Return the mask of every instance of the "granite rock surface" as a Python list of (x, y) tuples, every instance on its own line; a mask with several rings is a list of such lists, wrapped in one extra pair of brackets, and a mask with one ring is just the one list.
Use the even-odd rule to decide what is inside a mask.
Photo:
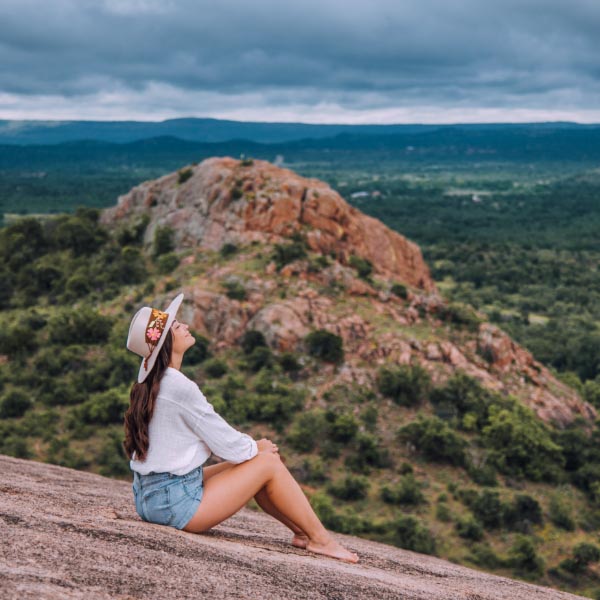
[(360, 555), (360, 563), (353, 565), (318, 556), (289, 545), (291, 534), (283, 525), (263, 513), (244, 509), (208, 533), (198, 535), (143, 522), (135, 512), (130, 483), (53, 465), (0, 456), (0, 596), (3, 600), (52, 599), (119, 600), (208, 598), (212, 599), (327, 600), (359, 599), (404, 600), (567, 600), (578, 596), (476, 571), (432, 557), (349, 536), (334, 534), (346, 546)]

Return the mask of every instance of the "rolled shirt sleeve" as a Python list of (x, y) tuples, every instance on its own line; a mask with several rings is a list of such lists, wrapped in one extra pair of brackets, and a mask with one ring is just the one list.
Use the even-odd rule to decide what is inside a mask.
[(217, 413), (196, 384), (192, 382), (190, 389), (192, 397), (189, 426), (206, 444), (215, 455), (236, 464), (246, 461), (257, 455), (258, 451), (256, 442), (252, 437), (237, 430), (230, 425)]

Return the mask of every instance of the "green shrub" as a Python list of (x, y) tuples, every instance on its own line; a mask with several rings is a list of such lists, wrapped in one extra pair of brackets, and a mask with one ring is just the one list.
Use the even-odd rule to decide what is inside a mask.
[(475, 380), (463, 372), (459, 371), (448, 379), (444, 386), (438, 387), (431, 392), (430, 399), (436, 410), (438, 416), (444, 415), (446, 420), (452, 420), (454, 425), (465, 429), (465, 416), (470, 414), (476, 427), (479, 431), (487, 422), (489, 407), (496, 399), (494, 394), (485, 389)]
[(543, 517), (541, 508), (537, 500), (528, 495), (522, 494), (517, 494), (513, 499), (512, 503), (505, 506), (504, 518), (503, 518), (505, 526), (510, 529), (520, 531), (527, 534), (533, 523), (538, 525), (543, 523)]
[(76, 273), (68, 279), (65, 286), (65, 290), (69, 298), (76, 299), (86, 296), (92, 290), (90, 279), (83, 274), (79, 273)]
[(519, 534), (509, 551), (509, 556), (508, 565), (514, 568), (517, 573), (521, 575), (542, 576), (544, 569), (544, 563), (542, 558), (538, 557), (534, 543), (530, 538)]
[(484, 490), (481, 494), (476, 494), (473, 499), (468, 505), (477, 519), (487, 529), (499, 528), (503, 524), (506, 510), (506, 506), (500, 499), (499, 492), (492, 490)]
[(88, 424), (108, 425), (108, 424), (121, 422), (129, 405), (129, 400), (125, 393), (119, 393), (117, 390), (114, 389), (104, 392), (92, 395), (90, 399), (86, 401), (79, 406), (70, 409), (69, 418), (70, 425), (78, 421)]
[(246, 355), (251, 353), (255, 348), (260, 347), (267, 347), (266, 339), (261, 331), (255, 330), (247, 330), (244, 334), (241, 340), (240, 344), (243, 351)]
[(88, 306), (84, 306), (76, 310), (66, 309), (50, 317), (47, 328), (50, 343), (63, 345), (76, 344), (99, 344), (107, 341), (112, 325), (111, 317), (101, 315)]
[(243, 197), (244, 193), (242, 188), (236, 183), (236, 184), (231, 190), (231, 196), (232, 200), (238, 200)]
[(40, 388), (36, 395), (37, 400), (47, 406), (51, 406), (72, 405), (79, 404), (84, 401), (88, 395), (85, 389), (77, 388), (69, 381), (50, 377), (46, 379), (44, 384)]
[(37, 336), (34, 327), (24, 318), (18, 318), (16, 321), (12, 322), (5, 318), (0, 325), (0, 353), (5, 354), (13, 358), (25, 357), (31, 354), (38, 346)]
[(428, 396), (431, 386), (431, 378), (428, 372), (424, 368), (419, 365), (400, 365), (394, 369), (383, 368), (379, 370), (376, 379), (379, 391), (384, 395), (391, 398), (396, 403), (403, 406), (414, 406), (424, 401)]
[(133, 245), (141, 245), (143, 241), (145, 232), (150, 220), (149, 214), (144, 213), (131, 225), (129, 227), (125, 226), (118, 230), (116, 236), (117, 243), (122, 247)]
[(323, 460), (319, 457), (310, 456), (303, 459), (301, 465), (293, 470), (295, 477), (304, 483), (312, 485), (318, 485), (323, 483), (328, 479)]
[(95, 223), (89, 219), (83, 218), (76, 216), (70, 216), (66, 217), (62, 217), (52, 237), (52, 241), (59, 249), (71, 249), (75, 256), (88, 255), (96, 251), (107, 239), (107, 233)]
[(388, 523), (387, 527), (391, 541), (396, 546), (417, 552), (428, 554), (435, 554), (435, 539), (426, 527), (421, 524), (415, 517), (400, 515), (393, 521)]
[(190, 168), (186, 168), (178, 171), (178, 184), (180, 185), (184, 183), (188, 180), (193, 176), (193, 170)]
[(366, 430), (373, 432), (377, 429), (378, 411), (377, 407), (371, 403), (369, 406), (365, 407), (362, 411), (360, 415), (361, 419), (365, 426)]
[(33, 453), (27, 440), (19, 435), (10, 435), (6, 436), (0, 436), (0, 454), (3, 454), (17, 458), (29, 459), (33, 457)]
[(243, 393), (237, 392), (234, 396), (228, 393), (226, 399), (238, 416), (244, 415), (246, 419), (264, 421), (269, 423), (278, 430), (281, 431), (284, 425), (288, 423), (296, 412), (301, 409), (304, 404), (304, 391), (290, 388), (273, 380), (271, 373), (265, 370), (261, 370), (254, 380), (253, 391)]
[(476, 541), (480, 541), (484, 536), (483, 528), (480, 523), (471, 517), (459, 520), (456, 524), (456, 530), (459, 536), (465, 539)]
[(203, 369), (207, 376), (214, 378), (219, 378), (223, 376), (228, 370), (227, 366), (225, 362), (217, 358), (211, 358), (213, 359), (206, 360), (203, 364)]
[(194, 345), (185, 352), (185, 363), (188, 365), (196, 365), (202, 363), (210, 357), (209, 344), (209, 340), (205, 337), (194, 332), (190, 332), (196, 340)]
[(415, 478), (413, 474), (407, 474), (401, 478), (399, 483), (394, 486), (383, 486), (381, 490), (381, 497), (383, 501), (390, 504), (411, 505), (418, 505), (423, 503), (425, 499), (421, 489), (421, 484)]
[(43, 441), (48, 441), (57, 435), (58, 425), (60, 421), (60, 413), (55, 409), (30, 411), (25, 414), (21, 423), (22, 431), (27, 433), (28, 435), (42, 438)]
[(343, 479), (331, 484), (327, 487), (327, 491), (336, 497), (343, 500), (358, 500), (366, 498), (370, 485), (369, 481), (366, 477), (349, 475)]
[[(107, 260), (108, 265), (106, 272), (114, 282), (127, 285), (144, 282), (148, 276), (144, 258), (140, 249), (136, 247), (126, 246), (121, 249), (120, 254), (112, 257), (110, 261)], [(159, 266), (163, 264), (161, 257), (158, 261)]]
[(561, 568), (574, 574), (581, 574), (586, 570), (590, 563), (597, 562), (600, 560), (600, 548), (592, 543), (582, 542), (576, 545), (573, 549), (573, 556), (562, 561), (559, 566)]
[(324, 361), (334, 363), (342, 363), (344, 355), (342, 338), (325, 330), (320, 329), (312, 332), (305, 337), (305, 341), (308, 347), (309, 354)]
[(247, 296), (246, 290), (241, 282), (237, 280), (229, 280), (222, 283), (226, 291), (226, 294), (228, 298), (240, 301), (246, 300)]
[(589, 380), (585, 382), (583, 392), (584, 399), (591, 404), (597, 408), (600, 408), (600, 375), (593, 380)]
[(174, 241), (174, 230), (168, 226), (159, 226), (155, 229), (153, 241), (153, 254), (155, 258), (162, 255), (172, 252), (175, 248)]
[(100, 467), (100, 474), (109, 477), (122, 477), (130, 474), (129, 462), (124, 450), (122, 443), (122, 435), (118, 432), (110, 432), (105, 438), (100, 450), (97, 460)]
[(264, 368), (269, 368), (273, 366), (274, 362), (274, 358), (271, 350), (267, 347), (257, 347), (245, 358), (245, 367), (252, 372), (257, 372)]
[(593, 562), (598, 562), (600, 559), (600, 548), (592, 543), (582, 542), (576, 545), (573, 550), (573, 556), (575, 561), (582, 566), (586, 566)]
[(326, 417), (329, 422), (329, 437), (336, 442), (347, 443), (353, 439), (358, 431), (358, 423), (352, 414), (348, 413), (343, 413), (337, 414), (331, 410), (326, 412)]
[(442, 502), (437, 505), (436, 510), (436, 518), (440, 521), (445, 522), (449, 522), (453, 519), (449, 508), (447, 504)]
[(424, 417), (420, 414), (416, 420), (398, 430), (399, 441), (412, 443), (416, 449), (429, 459), (440, 462), (446, 462), (462, 467), (466, 461), (465, 450), (466, 442), (450, 429), (446, 423), (437, 417)]
[(498, 485), (495, 468), (489, 464), (485, 464), (481, 467), (475, 467), (472, 463), (467, 466), (467, 471), (473, 482), (477, 483), (479, 485), (493, 487)]
[(12, 389), (4, 394), (0, 399), (0, 418), (17, 418), (23, 416), (28, 409), (32, 407), (32, 401), (29, 395), (24, 390), (16, 389)]
[(310, 503), (318, 517), (325, 527), (334, 530), (339, 530), (341, 523), (341, 519), (336, 513), (331, 499), (327, 494), (322, 491), (318, 491), (310, 497)]
[(600, 464), (589, 463), (582, 466), (572, 475), (572, 480), (575, 485), (587, 493), (591, 500), (594, 500), (597, 495), (596, 485), (600, 480)]
[(360, 278), (367, 279), (371, 274), (373, 269), (373, 265), (369, 260), (355, 255), (351, 255), (349, 259), (349, 264), (352, 268), (356, 269)]
[(90, 465), (90, 459), (81, 451), (76, 451), (68, 445), (70, 441), (67, 437), (60, 437), (51, 439), (45, 461), (62, 466), (75, 469), (83, 469)]
[(321, 409), (314, 409), (307, 412), (300, 413), (296, 418), (290, 430), (287, 440), (290, 445), (296, 450), (300, 452), (311, 452), (323, 437), (327, 429), (328, 424), (325, 416), (325, 412)]
[(566, 499), (557, 493), (555, 493), (550, 497), (549, 512), (549, 518), (553, 524), (567, 531), (574, 531), (576, 527), (572, 514), (572, 510)]
[(394, 283), (392, 286), (390, 292), (403, 299), (407, 299), (408, 297), (408, 291), (406, 286), (402, 284), (398, 283)]
[(226, 243), (221, 246), (221, 247), (219, 251), (220, 255), (225, 258), (227, 258), (233, 255), (238, 251), (238, 247), (234, 244), (230, 243)]
[(159, 256), (156, 262), (158, 272), (161, 274), (167, 274), (171, 273), (176, 270), (179, 265), (180, 261), (179, 257), (174, 252), (169, 252)]
[(562, 430), (553, 432), (552, 437), (556, 444), (561, 447), (561, 452), (564, 458), (564, 469), (571, 472), (577, 471), (581, 467), (589, 464), (588, 455), (591, 448), (594, 444), (593, 440), (589, 437), (582, 434), (581, 428), (573, 424)]
[(503, 561), (497, 556), (492, 548), (487, 543), (483, 543), (479, 544), (473, 544), (470, 548), (471, 552), (469, 558), (473, 563), (481, 567), (489, 569), (494, 569), (502, 566)]
[(557, 470), (563, 466), (564, 462), (560, 447), (552, 441), (548, 429), (534, 414), (531, 410), (515, 402), (511, 410), (494, 405), (490, 406), (488, 424), (482, 430), (482, 440), (485, 446), (490, 449), (489, 462), (497, 467), (500, 471), (513, 476), (526, 477), (535, 481), (555, 481), (557, 476)]
[(478, 329), (479, 325), (482, 321), (478, 316), (475, 310), (471, 306), (458, 303), (451, 303), (441, 307), (439, 310), (440, 319), (460, 326), (464, 326), (470, 330), (474, 331)]
[(315, 273), (320, 273), (324, 269), (328, 267), (330, 263), (330, 261), (326, 256), (322, 255), (318, 255), (317, 257), (310, 259), (308, 267), (308, 272)]
[(284, 266), (296, 260), (302, 259), (307, 257), (306, 248), (304, 242), (291, 242), (293, 243), (282, 245), (284, 244), (275, 244), (271, 258), (276, 264), (277, 268), (280, 269)]
[(391, 466), (391, 460), (388, 451), (373, 434), (358, 434), (352, 446), (353, 453), (348, 455), (345, 460), (345, 465), (350, 469), (355, 472), (363, 474), (368, 474), (371, 467), (380, 468), (386, 468)]
[(302, 369), (302, 365), (298, 361), (296, 357), (293, 353), (289, 352), (284, 352), (277, 359), (279, 364), (284, 371), (289, 372), (294, 372), (298, 371)]

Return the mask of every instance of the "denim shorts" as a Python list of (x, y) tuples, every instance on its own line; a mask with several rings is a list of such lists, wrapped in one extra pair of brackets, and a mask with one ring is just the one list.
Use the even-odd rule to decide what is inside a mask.
[(181, 530), (192, 519), (201, 501), (203, 493), (203, 467), (201, 465), (184, 475), (176, 475), (168, 472), (158, 473), (152, 472), (146, 475), (141, 475), (134, 470), (133, 491), (137, 513), (145, 521), (157, 524), (171, 526)]

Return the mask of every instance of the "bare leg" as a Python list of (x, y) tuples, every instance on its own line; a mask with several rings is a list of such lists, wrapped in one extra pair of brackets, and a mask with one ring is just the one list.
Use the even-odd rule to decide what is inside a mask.
[[(309, 538), (303, 530), (275, 508), (266, 491), (265, 486), (253, 497), (262, 510), (275, 518), (290, 529), (295, 534), (292, 540), (292, 545), (302, 548), (306, 548)], [(223, 462), (203, 468), (203, 477), (205, 482), (215, 475), (234, 466), (234, 463), (228, 462)]]
[(308, 535), (309, 539), (307, 546), (308, 550), (350, 562), (358, 562), (357, 555), (347, 550), (335, 541), (322, 525), (300, 487), (275, 453), (261, 453), (252, 459), (236, 465), (217, 474), (206, 481), (203, 498), (197, 512), (184, 529), (191, 532), (205, 531), (226, 519), (241, 508), (264, 487), (269, 498), (275, 508)]
[(272, 516), (288, 527), (294, 533), (294, 537), (292, 540), (292, 545), (303, 548), (306, 548), (309, 539), (306, 533), (299, 527), (284, 515), (278, 511), (271, 501), (265, 488), (265, 485), (254, 497), (254, 498), (263, 511)]

